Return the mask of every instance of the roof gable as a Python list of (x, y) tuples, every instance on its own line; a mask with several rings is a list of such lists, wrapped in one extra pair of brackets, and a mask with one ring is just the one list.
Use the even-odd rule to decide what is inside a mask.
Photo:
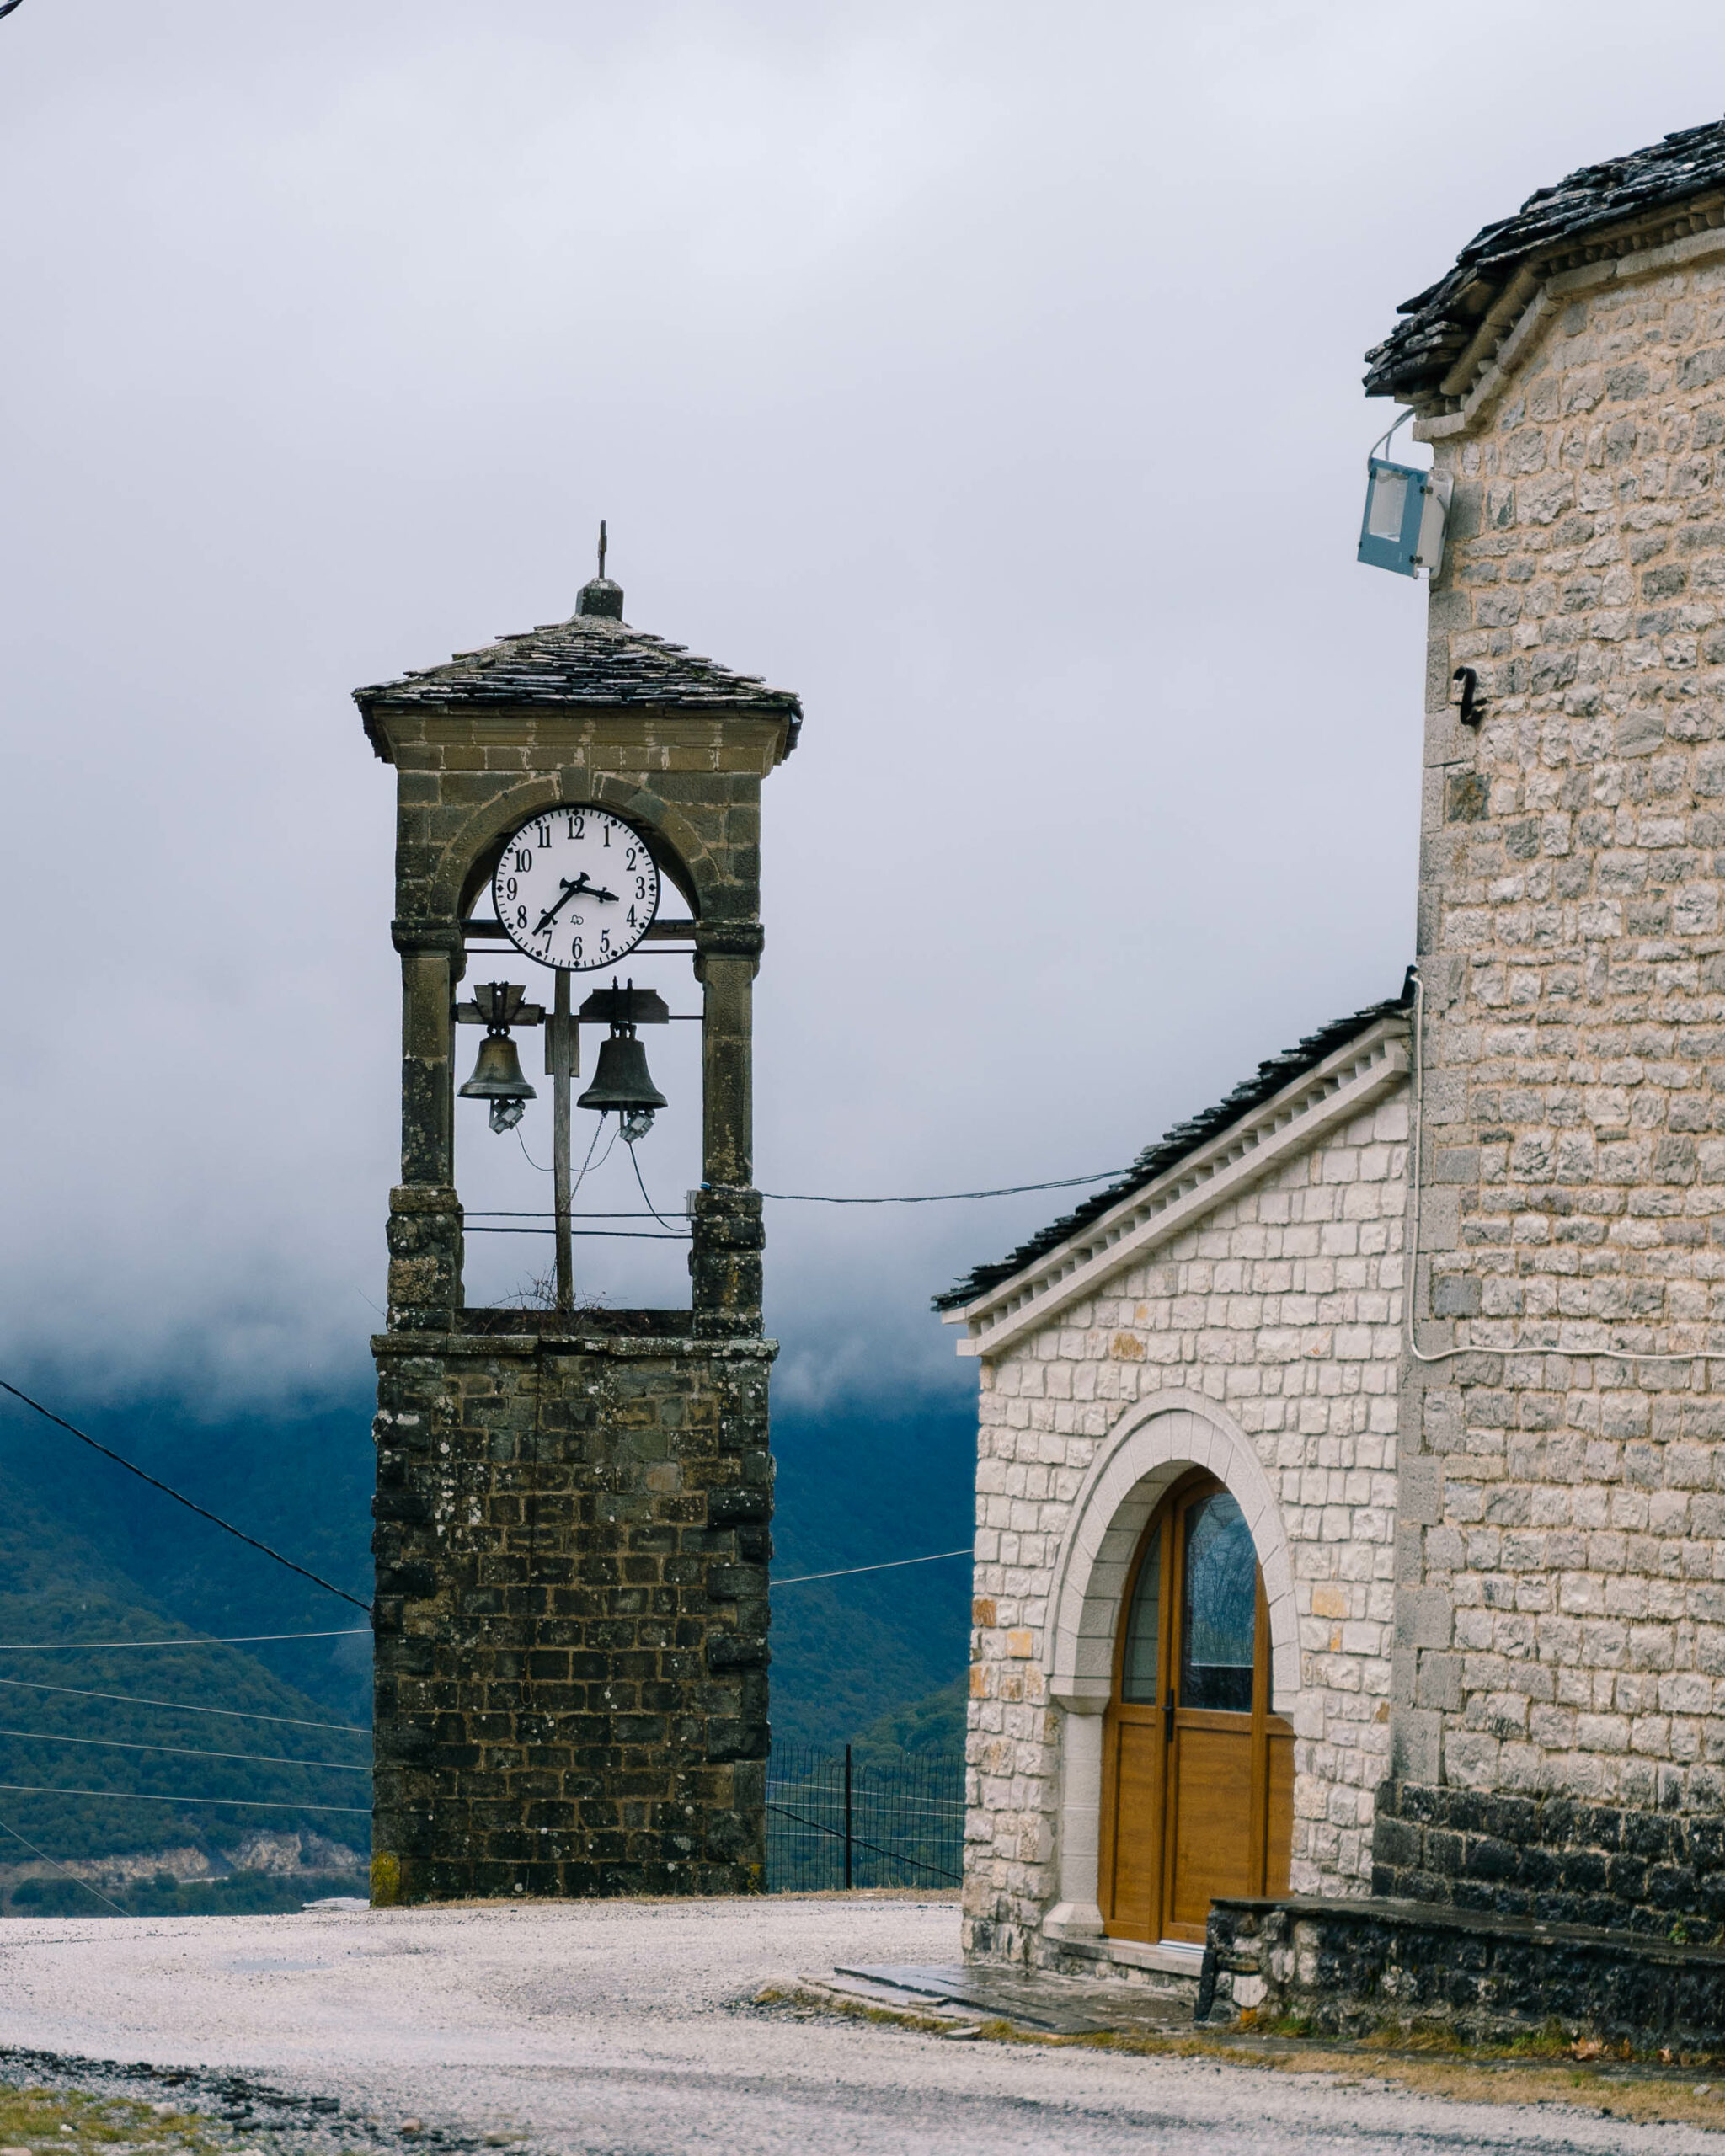
[(1413, 995), (1412, 968), (1400, 995), (1320, 1028), (1285, 1054), (1260, 1064), (1257, 1073), (1212, 1107), (1180, 1124), (1142, 1152), (1129, 1174), (997, 1262), (980, 1266), (933, 1301), (937, 1310), (969, 1319), (980, 1352), (991, 1353), (1028, 1329), (1039, 1327), (1101, 1276), (1130, 1261), (1152, 1224), (1169, 1230), (1220, 1203), (1243, 1181), (1256, 1181), (1278, 1158), (1313, 1143), (1343, 1113), (1349, 1114), (1399, 1081), (1407, 1068), (1405, 1051), (1397, 1049)]
[[(1463, 248), (1449, 274), (1398, 308), (1404, 319), (1367, 355), (1366, 392), (1424, 404), (1447, 393), (1447, 379), (1487, 315), (1525, 268), (1535, 277), (1553, 274), (1610, 253), (1669, 243), (1700, 229), (1725, 225), (1725, 120), (1670, 134), (1650, 147), (1579, 170), (1530, 196), (1515, 216), (1487, 226)], [(1634, 229), (1612, 239), (1610, 227)]]

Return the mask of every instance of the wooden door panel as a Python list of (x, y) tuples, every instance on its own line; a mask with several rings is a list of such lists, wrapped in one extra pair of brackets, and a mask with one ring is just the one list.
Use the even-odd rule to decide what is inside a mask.
[[(1111, 1702), (1105, 1723), (1098, 1889), (1107, 1933), (1118, 1939), (1203, 1940), (1211, 1899), (1288, 1892), (1293, 1822), (1294, 1744), (1290, 1723), (1272, 1711), (1268, 1610), (1260, 1571), (1257, 1573), (1251, 1710), (1204, 1678), (1238, 1668), (1238, 1551), (1231, 1577), (1218, 1556), (1215, 1533), (1199, 1550), (1189, 1593), (1186, 1578), (1187, 1514), (1223, 1492), (1213, 1477), (1195, 1471), (1170, 1492), (1147, 1529), (1130, 1576), (1116, 1638)], [(1219, 1603), (1215, 1588), (1205, 1565), (1228, 1591)], [(1189, 1621), (1196, 1644), (1188, 1654), (1183, 1636)]]
[(1268, 1758), (1266, 1893), (1274, 1896), (1287, 1894), (1289, 1888), (1294, 1811), (1295, 1742), (1291, 1732), (1282, 1732), (1272, 1728), (1268, 1737)]
[(1159, 1789), (1163, 1740), (1159, 1716), (1151, 1723), (1121, 1721), (1117, 1726), (1118, 1765), (1113, 1841), (1113, 1889), (1108, 1929), (1121, 1936), (1144, 1939), (1152, 1938), (1162, 1855)]
[(1163, 1929), (1176, 1937), (1203, 1938), (1210, 1899), (1219, 1896), (1243, 1896), (1252, 1892), (1252, 1743), (1250, 1720), (1242, 1717), (1237, 1729), (1215, 1726), (1220, 1717), (1206, 1717), (1206, 1726), (1183, 1725), (1180, 1717), (1172, 1742), (1172, 1847), (1168, 1919)]

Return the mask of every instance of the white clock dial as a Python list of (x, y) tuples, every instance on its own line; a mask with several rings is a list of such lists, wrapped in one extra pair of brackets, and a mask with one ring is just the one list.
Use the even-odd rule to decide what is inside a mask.
[(543, 964), (569, 971), (592, 970), (611, 965), (637, 947), (656, 915), (660, 887), (658, 869), (644, 836), (632, 826), (608, 811), (590, 807), (564, 807), (535, 816), (522, 825), (506, 843), (494, 877), (493, 889), (499, 919), (519, 950)]

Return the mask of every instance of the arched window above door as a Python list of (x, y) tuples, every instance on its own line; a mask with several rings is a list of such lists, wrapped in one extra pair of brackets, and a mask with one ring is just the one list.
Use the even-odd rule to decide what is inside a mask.
[(1249, 1529), (1236, 1500), (1224, 1488), (1199, 1498), (1184, 1511), (1178, 1694), (1181, 1707), (1238, 1713), (1252, 1712), (1257, 1632), (1258, 1558)]

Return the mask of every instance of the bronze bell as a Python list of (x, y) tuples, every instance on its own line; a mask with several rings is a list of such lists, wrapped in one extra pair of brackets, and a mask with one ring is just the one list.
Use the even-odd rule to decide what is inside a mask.
[(603, 1111), (615, 1109), (626, 1115), (636, 1110), (655, 1110), (667, 1106), (666, 1098), (654, 1086), (648, 1067), (644, 1043), (629, 1030), (617, 1029), (601, 1044), (593, 1082), (577, 1101), (579, 1107)]
[(524, 1102), (537, 1096), (521, 1072), (516, 1043), (508, 1033), (488, 1033), (480, 1043), (473, 1077), (459, 1089), (461, 1097), (488, 1100), (492, 1103), (490, 1121), (493, 1130), (501, 1133), (521, 1121)]

